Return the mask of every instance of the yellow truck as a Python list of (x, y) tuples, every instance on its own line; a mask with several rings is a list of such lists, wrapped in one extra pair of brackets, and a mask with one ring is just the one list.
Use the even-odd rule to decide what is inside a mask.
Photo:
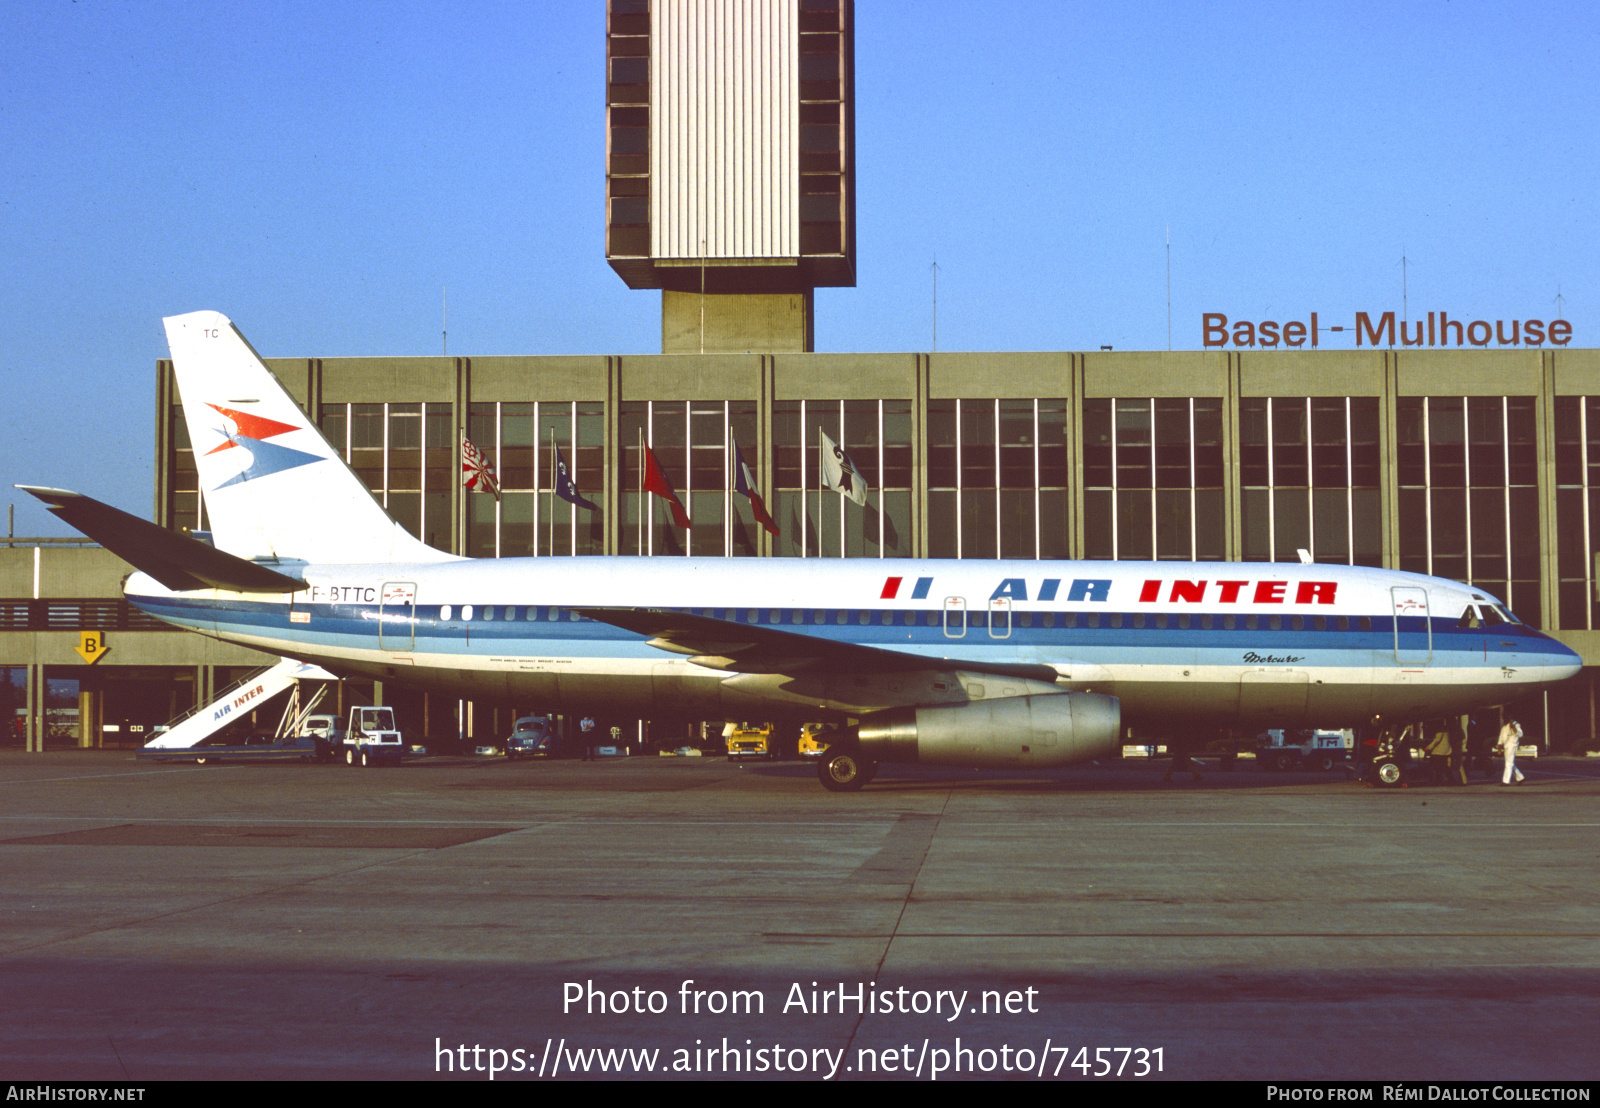
[(729, 759), (761, 758), (765, 759), (771, 757), (771, 737), (774, 725), (769, 722), (759, 725), (753, 725), (747, 722), (742, 722), (735, 726), (730, 724), (725, 731), (727, 755)]
[(802, 759), (819, 759), (828, 747), (833, 736), (831, 726), (821, 722), (810, 722), (803, 724), (798, 744), (798, 753)]

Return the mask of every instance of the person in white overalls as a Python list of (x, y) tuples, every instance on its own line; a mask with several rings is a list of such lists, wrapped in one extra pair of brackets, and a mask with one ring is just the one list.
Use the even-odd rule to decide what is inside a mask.
[(1518, 721), (1512, 719), (1507, 721), (1501, 730), (1498, 743), (1504, 759), (1504, 771), (1501, 785), (1507, 786), (1524, 782), (1524, 776), (1515, 764), (1516, 755), (1523, 738), (1523, 731)]

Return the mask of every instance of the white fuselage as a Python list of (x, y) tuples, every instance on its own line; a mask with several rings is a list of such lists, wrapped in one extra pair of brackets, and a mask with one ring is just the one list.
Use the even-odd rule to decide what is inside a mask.
[[(1342, 726), (1384, 717), (1416, 720), (1509, 701), (1577, 673), (1582, 661), (1564, 645), (1517, 622), (1502, 621), (1495, 598), (1458, 582), (1363, 567), (1261, 563), (720, 559), (595, 557), (447, 561), (415, 564), (307, 565), (297, 572), (309, 587), (290, 596), (262, 597), (216, 591), (172, 592), (140, 573), (127, 583), (129, 600), (159, 618), (212, 636), (357, 675), (544, 710), (737, 717), (761, 705), (855, 716), (886, 708), (1040, 693), (1040, 681), (970, 673), (970, 666), (1048, 666), (1056, 672), (1055, 688), (1118, 696), (1125, 722), (1180, 727), (1230, 723)], [(719, 620), (736, 639), (740, 629), (762, 628), (927, 658), (929, 673), (952, 675), (948, 683), (880, 674), (816, 677), (692, 661), (641, 634), (579, 615), (575, 610), (652, 609)]]

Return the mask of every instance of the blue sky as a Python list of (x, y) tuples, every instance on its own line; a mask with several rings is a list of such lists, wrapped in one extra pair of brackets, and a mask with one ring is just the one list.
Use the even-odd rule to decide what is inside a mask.
[[(1594, 115), (1600, 59), (1600, 10), (1589, 4), (1070, 4), (857, 3), (858, 287), (817, 293), (818, 350), (929, 350), (932, 260), (938, 262), (940, 350), (1165, 349), (1167, 342), (1165, 235), (1171, 227), (1173, 347), (1198, 348), (1201, 312), (1278, 320), (1399, 309), (1405, 255), (1412, 315), (1438, 308), (1470, 318), (1553, 318), (1558, 291), (1577, 346), (1600, 346), (1600, 147)], [(603, 3), (269, 4), (0, 0), (0, 386), (10, 418), (0, 451), (6, 481), (71, 486), (146, 516), (151, 507), (154, 362), (165, 354), (160, 317), (207, 307), (225, 312), (268, 357), (437, 354), (441, 287), (448, 286), (452, 354), (643, 353), (659, 351), (659, 296), (627, 290), (603, 261)], [(65, 527), (16, 493), (18, 534), (60, 534)]]

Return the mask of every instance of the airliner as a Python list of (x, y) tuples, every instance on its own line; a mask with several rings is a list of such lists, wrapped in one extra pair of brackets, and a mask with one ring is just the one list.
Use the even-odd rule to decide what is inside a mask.
[(1472, 585), (1409, 573), (1332, 564), (864, 559), (558, 558), (467, 559), (430, 548), (392, 520), (225, 315), (200, 311), (164, 320), (209, 520), (211, 541), (168, 530), (71, 491), (24, 486), (61, 517), (137, 567), (123, 587), (132, 605), (175, 626), (321, 667), (343, 677), (377, 679), (459, 697), (608, 715), (819, 718), (835, 724), (817, 775), (834, 792), (861, 789), (884, 762), (973, 767), (1055, 768), (1112, 754), (1126, 727), (1190, 734), (1209, 726), (1340, 727), (1452, 715), (1517, 699), (1578, 673), (1579, 655), (1517, 619), (1497, 598)]

